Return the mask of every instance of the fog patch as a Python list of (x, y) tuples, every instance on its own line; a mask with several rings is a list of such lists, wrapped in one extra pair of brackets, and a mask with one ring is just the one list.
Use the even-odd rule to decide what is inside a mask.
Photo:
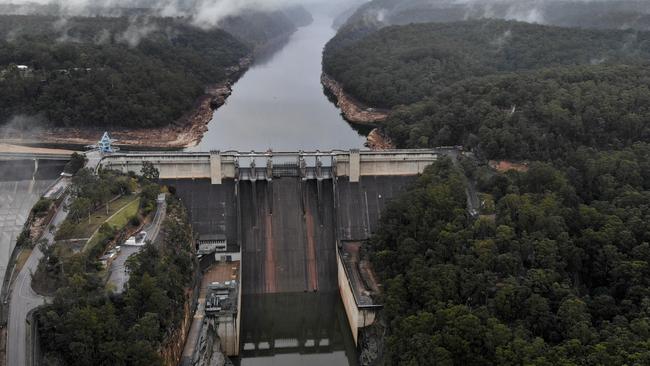
[(69, 32), (71, 27), (69, 23), (69, 19), (66, 17), (61, 17), (52, 23), (52, 27), (55, 32), (61, 34), (56, 40), (56, 42), (63, 43), (80, 43), (83, 41), (78, 37), (69, 35)]
[[(306, 6), (324, 2), (324, 0), (34, 0), (0, 0), (0, 2), (7, 2), (5, 13), (21, 11), (23, 13), (46, 13), (65, 17), (76, 16), (91, 16), (95, 15), (112, 16), (125, 15), (127, 10), (140, 9), (148, 9), (147, 14), (155, 16), (178, 17), (187, 18), (193, 25), (203, 28), (214, 28), (225, 18), (238, 15), (246, 11), (274, 11), (293, 6)], [(135, 39), (149, 28), (145, 25), (131, 29), (129, 34), (124, 35), (125, 39), (131, 40)]]
[(512, 32), (511, 30), (507, 30), (493, 40), (492, 43), (495, 46), (499, 49), (503, 48), (510, 40), (512, 37)]
[(48, 122), (44, 115), (40, 114), (36, 115), (16, 114), (11, 117), (4, 123), (0, 127), (0, 139), (20, 138), (23, 139), (34, 135), (48, 126)]
[(125, 31), (121, 33), (116, 36), (116, 41), (120, 43), (124, 43), (133, 48), (138, 46), (140, 42), (144, 39), (149, 35), (159, 29), (157, 25), (150, 22), (148, 17), (131, 17), (129, 21), (129, 25)]
[(111, 39), (112, 39), (112, 35), (110, 31), (106, 29), (102, 29), (100, 32), (93, 37), (93, 43), (97, 45), (104, 45), (110, 43)]
[(593, 65), (599, 65), (607, 61), (607, 59), (606, 57), (602, 57), (600, 58), (593, 58), (590, 60), (590, 64)]

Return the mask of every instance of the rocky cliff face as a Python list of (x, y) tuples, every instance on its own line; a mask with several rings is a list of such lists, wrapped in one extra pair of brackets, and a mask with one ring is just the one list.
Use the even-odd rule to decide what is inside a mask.
[(192, 305), (193, 294), (194, 290), (187, 292), (186, 300), (184, 306), (184, 312), (183, 319), (179, 327), (169, 336), (160, 349), (160, 354), (163, 359), (165, 366), (177, 366), (181, 359), (183, 351), (192, 321), (193, 316)]

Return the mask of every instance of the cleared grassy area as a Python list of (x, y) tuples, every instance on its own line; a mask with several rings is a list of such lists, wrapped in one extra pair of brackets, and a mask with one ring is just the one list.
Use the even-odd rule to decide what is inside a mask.
[(105, 208), (95, 211), (90, 218), (90, 222), (87, 220), (82, 220), (73, 236), (75, 238), (90, 238), (96, 230), (114, 214), (135, 201), (139, 201), (139, 197), (136, 195), (127, 195), (129, 196), (124, 196), (109, 204), (108, 215)]
[(140, 197), (126, 205), (123, 209), (112, 216), (107, 222), (110, 224), (119, 228), (126, 226), (130, 219), (135, 216), (138, 212), (140, 203)]
[(28, 259), (32, 252), (32, 248), (23, 248), (25, 249), (21, 250), (16, 260), (16, 264), (15, 273), (18, 274)]
[[(127, 225), (132, 217), (137, 215), (139, 209), (140, 203), (140, 196), (135, 196), (133, 200), (125, 205), (124, 205), (111, 216), (97, 226), (98, 227), (105, 222), (114, 227), (121, 229)], [(104, 239), (99, 231), (96, 231), (88, 241), (85, 247), (84, 246), (84, 251), (96, 245)]]

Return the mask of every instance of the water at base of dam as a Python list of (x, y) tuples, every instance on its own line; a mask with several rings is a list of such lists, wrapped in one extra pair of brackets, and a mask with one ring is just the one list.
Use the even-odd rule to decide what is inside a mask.
[(328, 292), (317, 292), (251, 295), (244, 295), (242, 299), (243, 308), (241, 342), (242, 346), (240, 366), (281, 366), (303, 365), (318, 366), (341, 365), (357, 365), (356, 349), (348, 325), (345, 312), (338, 291)]

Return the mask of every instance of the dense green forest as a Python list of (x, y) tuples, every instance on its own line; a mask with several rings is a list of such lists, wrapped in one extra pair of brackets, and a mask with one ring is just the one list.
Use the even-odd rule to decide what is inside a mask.
[(542, 163), (532, 163), (527, 173), (494, 174), (482, 169), (472, 172), (478, 179), (482, 190), (489, 193), (496, 204), (495, 215), (484, 215), (475, 220), (468, 218), (462, 174), (449, 159), (431, 166), (414, 187), (385, 210), (379, 231), (369, 245), (373, 261), (385, 285), (383, 299), (390, 330), (386, 343), (386, 365), (645, 365), (650, 363), (650, 265), (650, 220), (650, 144), (636, 144), (620, 151), (610, 152), (582, 148), (570, 153), (558, 168)]
[[(166, 125), (176, 120), (192, 106), (207, 84), (225, 80), (229, 68), (238, 64), (240, 59), (249, 54), (250, 48), (222, 30), (201, 30), (173, 19), (131, 18), (73, 18), (63, 21), (53, 17), (35, 16), (0, 16), (0, 121), (5, 121), (15, 115), (37, 116), (56, 126), (105, 126), (146, 127)], [(29, 70), (20, 70), (14, 65), (26, 65)]]
[(637, 142), (650, 142), (650, 73), (647, 66), (601, 66), (559, 67), (531, 72), (474, 78), (454, 84), (424, 101), (396, 109), (383, 124), (397, 146), (428, 147), (460, 144), (472, 148), (479, 147), (486, 158), (553, 160), (560, 159), (583, 145), (600, 149), (619, 149)]
[(346, 91), (361, 101), (376, 107), (392, 108), (397, 105), (414, 103), (441, 90), (455, 82), (475, 76), (568, 65), (594, 64), (635, 63), (648, 59), (650, 52), (650, 32), (587, 30), (545, 26), (511, 21), (490, 20), (450, 23), (432, 23), (387, 27), (371, 34), (359, 41), (343, 47), (338, 47), (339, 38), (335, 38), (328, 44), (323, 61), (324, 72), (341, 82)]
[(645, 0), (609, 0), (591, 1), (557, 0), (544, 1), (536, 0), (491, 0), (469, 1), (445, 0), (372, 0), (360, 7), (346, 22), (345, 26), (377, 28), (388, 25), (401, 25), (413, 23), (436, 22), (449, 22), (472, 19), (490, 18), (518, 20), (543, 24), (572, 27), (650, 30), (650, 6)]
[[(176, 198), (168, 200), (167, 217), (164, 223), (164, 241), (158, 245), (147, 244), (142, 251), (127, 260), (130, 276), (126, 291), (118, 296), (106, 291), (102, 278), (103, 274), (96, 257), (79, 254), (68, 259), (61, 265), (65, 279), (51, 303), (39, 311), (37, 316), (45, 365), (140, 365), (144, 366), (163, 365), (158, 351), (168, 335), (179, 326), (183, 316), (183, 307), (186, 300), (186, 289), (192, 286), (194, 268), (191, 230), (184, 207)], [(48, 257), (55, 254), (48, 252)]]

